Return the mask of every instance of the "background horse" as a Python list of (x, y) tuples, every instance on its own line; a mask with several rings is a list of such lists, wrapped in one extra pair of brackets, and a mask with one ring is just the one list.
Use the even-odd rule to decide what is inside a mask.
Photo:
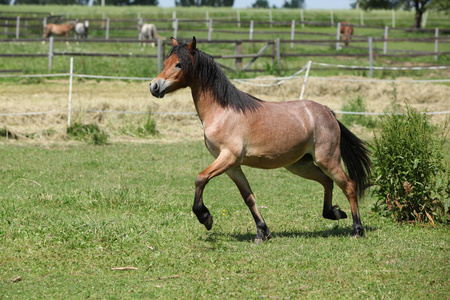
[[(179, 43), (172, 37), (173, 47), (165, 63), (165, 68), (150, 84), (150, 90), (153, 96), (160, 98), (181, 88), (190, 87), (196, 109), (204, 130), (205, 144), (211, 154), (215, 157), (215, 161), (197, 176), (195, 183), (195, 195), (193, 210), (200, 222), (210, 231), (213, 224), (213, 218), (203, 202), (203, 191), (208, 182), (216, 176), (226, 173), (237, 186), (255, 221), (257, 230), (255, 242), (263, 241), (271, 237), (270, 231), (257, 207), (254, 195), (240, 165), (266, 169), (270, 169), (283, 167), (296, 175), (319, 182), (324, 188), (323, 217), (335, 220), (346, 218), (347, 214), (332, 204), (333, 181), (340, 187), (350, 203), (353, 220), (352, 236), (361, 236), (364, 232), (359, 213), (357, 197), (361, 197), (370, 183), (370, 173), (371, 163), (366, 145), (337, 120), (331, 110), (316, 102), (305, 100), (282, 102), (265, 102), (239, 90), (228, 80), (225, 74), (209, 55), (197, 49), (195, 36), (189, 45)], [(347, 167), (349, 175), (345, 173), (341, 164), (341, 158)]]
[(353, 26), (349, 25), (351, 24), (347, 22), (341, 22), (340, 32), (343, 36), (344, 42), (346, 46), (348, 46), (354, 31)]
[(85, 20), (84, 23), (78, 22), (80, 23), (76, 23), (75, 28), (75, 38), (78, 39), (78, 37), (83, 38), (81, 39), (86, 39), (88, 35), (89, 20)]
[(47, 38), (52, 35), (61, 36), (65, 36), (66, 39), (68, 39), (70, 31), (72, 31), (76, 25), (75, 22), (67, 22), (67, 23), (59, 25), (58, 24), (50, 23), (46, 25), (44, 32), (44, 38)]
[[(157, 32), (156, 26), (153, 24), (139, 24), (137, 28), (138, 28), (139, 34), (140, 37), (146, 40), (154, 40), (158, 39), (165, 40), (166, 38), (159, 35)], [(152, 46), (154, 46), (154, 44), (152, 41)]]

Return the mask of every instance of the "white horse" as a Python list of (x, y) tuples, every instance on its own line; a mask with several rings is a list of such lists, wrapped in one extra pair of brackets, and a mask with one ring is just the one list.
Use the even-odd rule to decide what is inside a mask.
[[(153, 24), (147, 24), (143, 23), (145, 24), (139, 24), (137, 28), (138, 28), (139, 34), (139, 39), (150, 40), (157, 40), (155, 39), (165, 40), (166, 38), (159, 35), (157, 32), (156, 26)], [(152, 42), (152, 46), (154, 46), (154, 42)]]
[(86, 39), (88, 35), (89, 20), (85, 20), (84, 23), (82, 23), (80, 22), (75, 25), (75, 37), (77, 40), (79, 36), (80, 37)]

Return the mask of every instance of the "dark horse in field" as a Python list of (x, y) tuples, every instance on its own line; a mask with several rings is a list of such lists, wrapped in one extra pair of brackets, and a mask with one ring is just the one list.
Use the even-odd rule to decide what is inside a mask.
[(44, 34), (44, 38), (47, 38), (52, 35), (63, 36), (67, 39), (69, 38), (69, 34), (74, 28), (76, 24), (75, 22), (67, 22), (67, 23), (59, 25), (59, 24), (50, 23), (45, 26)]
[[(254, 195), (242, 170), (241, 165), (265, 169), (284, 167), (294, 174), (320, 183), (324, 188), (323, 217), (334, 220), (346, 218), (347, 214), (332, 204), (333, 181), (340, 187), (350, 203), (353, 220), (352, 236), (362, 236), (364, 232), (360, 218), (357, 199), (362, 196), (369, 183), (371, 163), (366, 145), (338, 121), (330, 109), (313, 101), (265, 102), (239, 90), (230, 82), (211, 56), (197, 49), (195, 36), (189, 44), (180, 44), (172, 37), (173, 47), (165, 63), (165, 68), (150, 84), (150, 90), (153, 96), (160, 98), (181, 88), (190, 87), (197, 112), (204, 129), (205, 144), (211, 154), (215, 157), (215, 161), (197, 176), (195, 183), (195, 195), (193, 210), (200, 222), (210, 231), (213, 224), (213, 217), (203, 203), (203, 191), (207, 183), (216, 176), (226, 173), (237, 186), (255, 221), (257, 229), (256, 242), (263, 241), (271, 237), (271, 233), (257, 207)], [(349, 175), (345, 173), (341, 164), (341, 158), (347, 167)]]
[(342, 22), (340, 28), (340, 32), (343, 36), (344, 43), (347, 47), (348, 46), (354, 31), (353, 26), (349, 24), (351, 23), (346, 22)]

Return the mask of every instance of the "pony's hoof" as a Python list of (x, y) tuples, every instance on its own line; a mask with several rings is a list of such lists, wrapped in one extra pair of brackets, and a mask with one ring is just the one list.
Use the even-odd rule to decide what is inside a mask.
[(261, 231), (259, 232), (258, 232), (254, 240), (255, 244), (257, 244), (265, 242), (267, 240), (271, 239), (271, 236), (270, 231), (267, 235), (265, 232)]
[(357, 239), (364, 237), (364, 229), (362, 228), (357, 228), (353, 229), (353, 230), (351, 234), (351, 237)]
[(210, 229), (211, 230), (213, 223), (213, 216), (211, 215), (209, 215), (205, 222), (203, 224), (209, 232)]

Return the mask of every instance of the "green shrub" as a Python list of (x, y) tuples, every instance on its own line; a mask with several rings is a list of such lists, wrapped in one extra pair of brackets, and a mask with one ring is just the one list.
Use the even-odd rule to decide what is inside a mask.
[(76, 122), (67, 128), (67, 136), (76, 140), (89, 141), (96, 145), (102, 145), (106, 144), (109, 137), (107, 133), (100, 129), (98, 125), (93, 123), (91, 124), (83, 124)]
[[(344, 114), (340, 121), (345, 125), (349, 126), (355, 123), (368, 128), (372, 128), (376, 127), (376, 122), (372, 115), (362, 115)], [(367, 110), (366, 106), (362, 97), (358, 96), (355, 98), (351, 99), (348, 103), (343, 105), (342, 111), (355, 112), (366, 112)]]
[(427, 222), (443, 221), (447, 220), (448, 208), (448, 177), (443, 157), (445, 138), (445, 127), (440, 137), (433, 133), (434, 129), (430, 126), (428, 116), (415, 111), (407, 106), (406, 114), (396, 115), (385, 115), (380, 122), (380, 132), (374, 136), (374, 173), (376, 177), (375, 182), (378, 188), (375, 192), (379, 198), (374, 210), (391, 214), (400, 222), (406, 221)]
[(152, 116), (151, 112), (149, 112), (145, 123), (143, 126), (139, 126), (137, 130), (137, 133), (142, 136), (152, 135), (156, 135), (158, 132), (156, 126), (156, 122), (154, 118)]

